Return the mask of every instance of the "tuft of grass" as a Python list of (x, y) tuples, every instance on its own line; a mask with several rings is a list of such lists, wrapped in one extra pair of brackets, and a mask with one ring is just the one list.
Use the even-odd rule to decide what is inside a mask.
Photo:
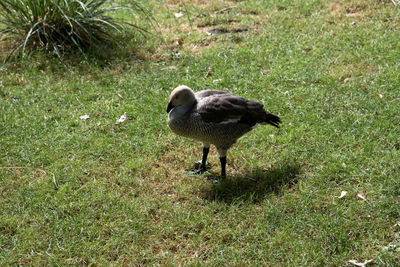
[(128, 27), (133, 28), (138, 31), (144, 33), (145, 29), (113, 15), (118, 11), (124, 10), (129, 12), (148, 16), (149, 12), (136, 1), (131, 1), (130, 4), (119, 5), (117, 6), (114, 0), (19, 0), (4, 0), (0, 2), (0, 33), (13, 43), (13, 48), (9, 55), (10, 56), (17, 52), (21, 53), (22, 59), (28, 53), (37, 49), (41, 48), (54, 54), (61, 58), (63, 53), (68, 50), (79, 50), (83, 55), (90, 49), (94, 49), (99, 50), (106, 45), (112, 45), (118, 42), (117, 34), (126, 31)]

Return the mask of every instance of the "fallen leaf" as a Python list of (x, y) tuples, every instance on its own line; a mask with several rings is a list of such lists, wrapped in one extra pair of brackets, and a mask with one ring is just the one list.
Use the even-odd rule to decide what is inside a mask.
[(346, 14), (347, 17), (359, 17), (363, 15), (361, 13), (353, 12), (355, 13)]
[(367, 260), (363, 262), (359, 262), (356, 260), (349, 260), (346, 262), (360, 267), (365, 267), (366, 265), (372, 263), (370, 264), (374, 263), (374, 260), (372, 259), (368, 260)]
[(86, 114), (79, 117), (79, 118), (83, 120), (86, 120), (90, 118), (90, 116)]
[(211, 75), (212, 67), (209, 67), (205, 76), (206, 78), (210, 76)]
[(343, 81), (344, 84), (348, 82), (349, 80), (350, 82), (350, 78), (345, 78)]
[(182, 46), (182, 45), (184, 42), (183, 38), (177, 38), (174, 43), (174, 44), (178, 46)]
[(118, 125), (122, 123), (126, 120), (127, 120), (128, 116), (127, 118), (126, 114), (123, 114), (116, 122), (115, 124)]
[(347, 195), (348, 192), (346, 191), (341, 191), (341, 193), (339, 197), (337, 198), (342, 198)]
[(169, 66), (167, 67), (161, 69), (163, 70), (177, 70), (177, 67), (175, 66)]
[(356, 198), (359, 200), (366, 200), (365, 196), (363, 196), (363, 195), (359, 193), (359, 194), (356, 195)]
[(400, 221), (398, 222), (393, 226), (396, 227), (400, 227)]
[(177, 18), (179, 18), (183, 16), (185, 14), (181, 12), (177, 12), (179, 13), (174, 13), (174, 16)]
[(233, 6), (229, 7), (223, 8), (217, 11), (215, 11), (216, 14), (221, 13), (223, 13), (228, 10), (236, 7), (237, 6)]

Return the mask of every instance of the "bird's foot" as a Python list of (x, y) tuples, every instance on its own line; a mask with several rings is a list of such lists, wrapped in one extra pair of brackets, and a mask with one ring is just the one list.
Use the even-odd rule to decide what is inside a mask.
[(206, 166), (201, 163), (202, 162), (197, 162), (194, 167), (193, 169), (188, 169), (186, 170), (188, 174), (193, 175), (199, 175), (207, 171), (207, 170)]
[(217, 184), (223, 179), (219, 178), (212, 177), (208, 178), (208, 180), (209, 181), (214, 184)]
[(207, 170), (199, 169), (186, 169), (186, 172), (191, 175), (199, 175), (205, 172)]

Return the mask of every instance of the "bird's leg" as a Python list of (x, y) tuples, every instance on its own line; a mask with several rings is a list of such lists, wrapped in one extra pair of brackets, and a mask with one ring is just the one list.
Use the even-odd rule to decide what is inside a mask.
[(202, 172), (206, 171), (206, 166), (207, 158), (209, 151), (209, 146), (207, 147), (208, 146), (203, 146), (203, 153), (202, 160), (200, 164), (200, 171)]
[(220, 157), (221, 169), (221, 177), (223, 180), (226, 176), (226, 157), (227, 149), (222, 148), (218, 148), (218, 152)]
[(222, 157), (220, 157), (221, 169), (221, 178), (226, 178), (226, 156)]
[(203, 144), (203, 151), (202, 162), (201, 160), (200, 165), (197, 169), (193, 169), (189, 171), (192, 174), (200, 174), (206, 171), (207, 170), (206, 167), (207, 157), (209, 152), (210, 146), (209, 144)]

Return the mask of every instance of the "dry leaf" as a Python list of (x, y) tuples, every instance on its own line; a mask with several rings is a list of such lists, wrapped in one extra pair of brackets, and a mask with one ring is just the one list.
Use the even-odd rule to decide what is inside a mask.
[(223, 13), (228, 10), (236, 7), (237, 6), (233, 6), (229, 7), (223, 8), (215, 12), (216, 14), (221, 13)]
[(374, 263), (374, 260), (372, 259), (368, 260), (367, 260), (363, 262), (359, 262), (356, 260), (348, 260), (347, 263), (351, 263), (352, 264), (360, 267), (364, 267), (368, 264), (370, 264)]
[(393, 226), (396, 227), (400, 227), (400, 221), (398, 222)]
[(350, 78), (345, 78), (343, 81), (344, 84), (348, 82), (349, 80), (350, 82)]
[(363, 15), (361, 13), (353, 12), (355, 13), (346, 14), (347, 17), (359, 17)]
[(363, 195), (359, 193), (359, 194), (356, 195), (356, 198), (359, 200), (366, 200), (365, 196), (363, 196)]
[(205, 78), (209, 77), (211, 75), (212, 67), (209, 67), (205, 76)]
[(177, 18), (179, 18), (183, 16), (185, 14), (181, 12), (177, 12), (179, 13), (174, 13), (174, 16)]
[(175, 66), (169, 66), (161, 69), (164, 70), (173, 70), (173, 71), (177, 70), (177, 67)]
[(346, 191), (341, 191), (341, 193), (339, 197), (337, 198), (342, 198), (347, 195), (348, 192)]
[(115, 124), (118, 125), (122, 123), (126, 120), (127, 120), (127, 118), (126, 114), (123, 114), (116, 122)]
[(79, 118), (83, 120), (86, 120), (90, 118), (90, 116), (86, 114), (79, 117)]

